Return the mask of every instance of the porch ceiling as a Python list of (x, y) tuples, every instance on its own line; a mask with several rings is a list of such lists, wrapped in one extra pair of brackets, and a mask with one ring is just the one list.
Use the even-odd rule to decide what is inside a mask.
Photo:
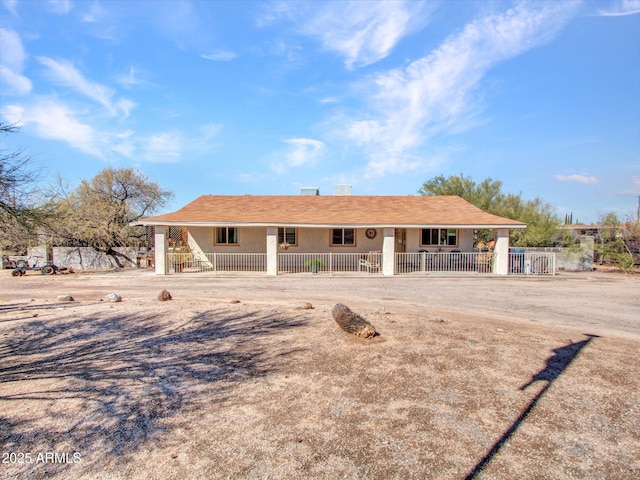
[(392, 227), (401, 228), (424, 227), (473, 228), (526, 228), (524, 223), (487, 213), (457, 196), (251, 196), (217, 196), (208, 195), (200, 197), (175, 212), (140, 220), (137, 225), (176, 225), (209, 226), (225, 225), (238, 226), (290, 226), (318, 228), (323, 227)]

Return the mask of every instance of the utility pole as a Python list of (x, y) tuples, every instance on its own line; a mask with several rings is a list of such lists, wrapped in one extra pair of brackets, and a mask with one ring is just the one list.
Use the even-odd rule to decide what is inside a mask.
[(640, 196), (638, 196), (638, 200), (637, 215), (637, 222), (640, 223)]

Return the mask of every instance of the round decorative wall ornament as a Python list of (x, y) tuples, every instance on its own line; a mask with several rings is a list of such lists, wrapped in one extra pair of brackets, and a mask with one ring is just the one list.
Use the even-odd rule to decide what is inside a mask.
[(372, 239), (373, 239), (376, 237), (377, 233), (376, 229), (370, 228), (365, 231), (367, 238)]

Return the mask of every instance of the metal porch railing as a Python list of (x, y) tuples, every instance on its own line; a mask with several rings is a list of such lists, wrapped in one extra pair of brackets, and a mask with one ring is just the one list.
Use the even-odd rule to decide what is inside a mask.
[(556, 254), (549, 252), (531, 252), (517, 253), (509, 252), (509, 275), (555, 275), (556, 271)]
[[(381, 252), (359, 253), (277, 253), (277, 274), (305, 273), (318, 274), (355, 273), (382, 274), (382, 256)], [(416, 252), (412, 253), (395, 253), (394, 275), (443, 273), (493, 274), (494, 253), (490, 252)], [(267, 253), (210, 253), (197, 255), (192, 253), (166, 253), (168, 273), (185, 273), (208, 272), (216, 273), (237, 272), (267, 273)], [(529, 253), (509, 253), (508, 275), (556, 275), (556, 254), (545, 252), (531, 252)]]
[(314, 274), (322, 273), (331, 275), (337, 273), (360, 273), (382, 274), (382, 256), (380, 252), (362, 253), (282, 253), (278, 254), (278, 274), (293, 273), (301, 273), (308, 272)]
[(263, 253), (209, 253), (197, 255), (192, 253), (167, 253), (167, 264), (169, 273), (186, 273), (209, 272), (217, 273), (234, 272), (266, 272), (266, 262), (267, 256)]
[(485, 274), (492, 273), (493, 263), (493, 254), (488, 252), (487, 253), (477, 252), (438, 252), (434, 253), (426, 252), (419, 252), (415, 253), (396, 253), (395, 274), (418, 274), (441, 273), (480, 273)]

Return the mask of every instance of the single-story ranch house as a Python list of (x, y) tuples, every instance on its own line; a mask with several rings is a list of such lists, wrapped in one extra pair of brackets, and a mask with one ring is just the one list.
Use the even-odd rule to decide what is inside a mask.
[[(440, 272), (491, 273), (501, 275), (518, 273), (549, 273), (546, 268), (531, 264), (531, 259), (510, 260), (509, 245), (509, 230), (526, 228), (521, 222), (487, 213), (457, 196), (358, 196), (347, 194), (321, 196), (316, 189), (310, 194), (303, 190), (303, 194), (294, 196), (231, 196), (203, 195), (177, 211), (141, 220), (137, 224), (155, 228), (155, 268), (157, 274), (199, 272), (203, 271), (224, 272), (251, 271), (273, 275), (304, 272), (319, 273), (358, 272), (387, 275)], [(478, 228), (495, 230), (495, 247), (479, 249), (475, 242), (475, 232)], [(184, 242), (176, 242), (167, 233), (179, 226), (184, 233)]]

